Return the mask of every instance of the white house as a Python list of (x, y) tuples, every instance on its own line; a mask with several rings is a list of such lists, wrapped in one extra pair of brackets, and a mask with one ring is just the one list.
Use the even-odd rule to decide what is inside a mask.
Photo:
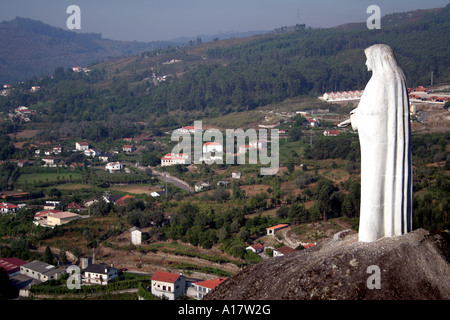
[(44, 166), (55, 166), (57, 161), (58, 161), (58, 159), (52, 156), (49, 156), (45, 157), (41, 160), (44, 162)]
[(46, 210), (54, 210), (58, 208), (62, 208), (62, 203), (59, 201), (45, 201), (45, 203), (43, 209)]
[(126, 152), (131, 153), (135, 151), (136, 149), (135, 145), (124, 145), (123, 147), (123, 151)]
[(311, 119), (309, 118), (305, 120), (307, 121), (309, 126), (312, 127), (316, 127), (320, 126), (320, 121), (315, 118)]
[(264, 245), (260, 243), (255, 243), (257, 244), (254, 244), (246, 248), (246, 250), (250, 250), (257, 254), (262, 252), (264, 249)]
[(16, 211), (19, 210), (20, 207), (16, 205), (4, 202), (0, 204), (0, 213), (6, 214), (18, 212)]
[(105, 170), (110, 172), (111, 173), (118, 172), (122, 170), (123, 169), (123, 165), (119, 162), (110, 162), (105, 165)]
[(200, 181), (195, 184), (195, 188), (194, 186), (196, 192), (200, 192), (201, 191), (205, 188), (210, 188), (211, 186), (210, 184), (206, 182)]
[(95, 157), (100, 155), (101, 153), (98, 149), (94, 149), (90, 148), (86, 150), (84, 150), (84, 152), (85, 156), (90, 157)]
[(232, 179), (240, 179), (241, 177), (241, 172), (232, 172)]
[(137, 227), (134, 227), (130, 229), (131, 236), (131, 240), (132, 244), (136, 245), (140, 245), (142, 242), (142, 233), (141, 229)]
[(178, 274), (161, 271), (156, 271), (153, 275), (151, 279), (151, 292), (152, 294), (161, 298), (165, 297), (170, 300), (175, 300), (181, 295), (185, 294), (186, 288), (186, 282), (185, 278), (182, 274)]
[(181, 153), (178, 154), (174, 153), (169, 153), (162, 157), (161, 160), (161, 166), (170, 166), (178, 164), (182, 165), (190, 163), (189, 162), (189, 157), (187, 154)]
[(183, 133), (194, 133), (198, 131), (203, 131), (201, 130), (203, 129), (192, 126), (187, 126), (183, 127), (175, 130), (178, 132)]
[(273, 257), (278, 257), (291, 254), (296, 252), (296, 250), (290, 247), (286, 246), (283, 246), (279, 248), (273, 250)]
[(203, 144), (203, 153), (223, 153), (223, 147), (221, 143), (217, 142), (207, 142)]
[(76, 150), (80, 151), (84, 151), (89, 149), (89, 143), (85, 142), (76, 142), (75, 146)]
[(111, 266), (96, 264), (90, 264), (84, 271), (84, 281), (88, 283), (95, 284), (105, 285), (109, 283), (113, 282), (118, 275), (118, 270)]
[(194, 298), (198, 299), (202, 299), (202, 298), (216, 287), (226, 280), (225, 278), (216, 278), (218, 279), (213, 279), (207, 280), (200, 282), (198, 282), (194, 284), (195, 288), (195, 291)]

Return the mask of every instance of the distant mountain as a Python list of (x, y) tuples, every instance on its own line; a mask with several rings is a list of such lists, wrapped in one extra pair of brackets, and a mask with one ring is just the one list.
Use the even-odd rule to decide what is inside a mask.
[(257, 31), (253, 31), (243, 32), (234, 31), (222, 32), (215, 34), (209, 35), (211, 34), (201, 34), (194, 37), (179, 37), (170, 40), (177, 43), (188, 43), (191, 41), (195, 41), (199, 38), (204, 42), (209, 42), (217, 40), (222, 40), (236, 38), (243, 38), (250, 37), (256, 35), (267, 34), (273, 32), (273, 30), (261, 30)]
[(18, 17), (13, 20), (0, 23), (0, 83), (12, 83), (29, 79), (34, 76), (38, 77), (44, 74), (51, 74), (57, 66), (66, 68), (79, 65), (83, 66), (107, 58), (135, 54), (148, 50), (164, 48), (175, 43), (168, 41), (158, 41), (146, 43), (134, 41), (132, 42), (103, 39), (100, 34), (88, 34), (78, 33), (50, 26), (39, 21)]

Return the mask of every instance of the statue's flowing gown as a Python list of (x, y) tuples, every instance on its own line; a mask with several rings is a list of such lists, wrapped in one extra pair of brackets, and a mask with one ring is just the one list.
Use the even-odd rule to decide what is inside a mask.
[(410, 119), (408, 94), (403, 73), (397, 66), (395, 57), (386, 57), (375, 53), (370, 58), (372, 48), (367, 48), (366, 53), (373, 63), (373, 74), (365, 89), (358, 106), (352, 113), (351, 122), (354, 129), (358, 131), (361, 149), (361, 198), (359, 236), (359, 241), (366, 242), (371, 242), (386, 236), (401, 235), (412, 230), (412, 165)]

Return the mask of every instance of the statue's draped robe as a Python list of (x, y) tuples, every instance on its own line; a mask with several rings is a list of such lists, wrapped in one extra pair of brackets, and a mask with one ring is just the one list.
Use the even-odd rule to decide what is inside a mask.
[(371, 242), (386, 236), (401, 235), (412, 230), (412, 172), (411, 137), (408, 94), (403, 73), (388, 69), (383, 71), (378, 68), (373, 74), (365, 89), (358, 106), (352, 113), (351, 122), (354, 129), (358, 131), (361, 149), (361, 198), (359, 236), (359, 241), (366, 242)]

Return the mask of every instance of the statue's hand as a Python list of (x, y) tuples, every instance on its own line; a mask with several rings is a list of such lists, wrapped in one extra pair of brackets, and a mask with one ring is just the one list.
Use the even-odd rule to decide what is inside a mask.
[(348, 126), (351, 125), (351, 120), (349, 119), (347, 120), (342, 122), (338, 124), (339, 129), (340, 128), (343, 128)]

